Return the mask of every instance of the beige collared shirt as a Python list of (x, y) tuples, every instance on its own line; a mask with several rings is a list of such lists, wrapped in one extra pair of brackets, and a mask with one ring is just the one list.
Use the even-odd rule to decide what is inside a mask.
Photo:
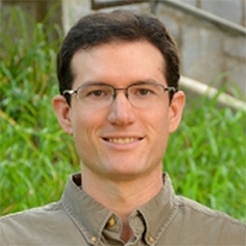
[(60, 201), (49, 205), (6, 216), (0, 219), (0, 246), (12, 245), (10, 246), (18, 245), (29, 246), (33, 245), (52, 246), (98, 245), (103, 246), (116, 245), (114, 246), (131, 245), (148, 245), (152, 246), (175, 245), (246, 245), (246, 225), (224, 214), (212, 210), (204, 206), (186, 198), (175, 195), (171, 183), (171, 181), (167, 174), (164, 175), (164, 185), (160, 192), (150, 201), (132, 213), (129, 218), (130, 224), (134, 233), (133, 237), (128, 243), (124, 243), (120, 240), (121, 228), (121, 221), (116, 215), (102, 206), (81, 190), (81, 178), (80, 174), (74, 174), (69, 180), (67, 184), (63, 195)]

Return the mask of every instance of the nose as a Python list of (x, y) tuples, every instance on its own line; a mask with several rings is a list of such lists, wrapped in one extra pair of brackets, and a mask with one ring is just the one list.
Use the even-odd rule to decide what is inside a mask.
[(109, 108), (108, 120), (111, 124), (121, 126), (129, 125), (133, 123), (136, 119), (135, 109), (134, 108), (128, 100), (126, 92), (123, 90), (119, 91), (115, 97), (110, 107)]

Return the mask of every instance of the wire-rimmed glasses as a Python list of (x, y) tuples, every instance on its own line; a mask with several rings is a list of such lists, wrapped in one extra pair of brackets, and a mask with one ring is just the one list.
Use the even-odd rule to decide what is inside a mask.
[(132, 84), (125, 88), (116, 88), (111, 85), (103, 83), (90, 83), (82, 85), (74, 90), (64, 90), (62, 94), (65, 96), (70, 95), (76, 94), (79, 101), (84, 105), (95, 108), (101, 108), (108, 107), (113, 102), (117, 95), (117, 91), (124, 91), (126, 98), (130, 101), (131, 105), (137, 108), (146, 108), (153, 107), (159, 103), (163, 101), (164, 92), (170, 92), (174, 94), (178, 90), (174, 87), (165, 87), (161, 84), (152, 82), (141, 82)]

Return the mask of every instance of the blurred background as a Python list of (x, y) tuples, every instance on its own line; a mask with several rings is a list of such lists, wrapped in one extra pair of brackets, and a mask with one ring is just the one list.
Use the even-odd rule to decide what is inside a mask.
[[(1, 9), (4, 13), (3, 22), (9, 18), (8, 12), (15, 6), (19, 6), (25, 13), (38, 22), (42, 22), (50, 12), (49, 24), (55, 23), (62, 27), (65, 33), (80, 17), (95, 11), (110, 11), (118, 7), (145, 12), (150, 12), (159, 17), (165, 24), (175, 38), (179, 47), (182, 63), (182, 74), (187, 77), (218, 88), (224, 86), (229, 94), (235, 95), (241, 99), (245, 99), (246, 93), (245, 79), (246, 77), (246, 28), (246, 2), (243, 0), (182, 0), (176, 1), (158, 0), (61, 0), (57, 1), (53, 0), (30, 1), (1, 0)], [(52, 7), (55, 9), (51, 12)]]
[(69, 173), (79, 171), (79, 162), (71, 138), (62, 132), (56, 120), (51, 105), (52, 97), (59, 92), (55, 72), (56, 54), (67, 31), (81, 17), (89, 13), (99, 11), (110, 11), (118, 8), (122, 8), (154, 14), (162, 20), (176, 41), (180, 51), (182, 76), (179, 87), (187, 93), (187, 105), (183, 121), (178, 131), (170, 137), (170, 143), (163, 164), (172, 177), (176, 192), (196, 200), (215, 209), (219, 209), (241, 220), (246, 222), (246, 117), (246, 2), (242, 0), (99, 0), (44, 0), (34, 1), (0, 0), (0, 87), (0, 99), (1, 103), (0, 116), (1, 123), (0, 156), (0, 211), (2, 215), (40, 205), (59, 199)]

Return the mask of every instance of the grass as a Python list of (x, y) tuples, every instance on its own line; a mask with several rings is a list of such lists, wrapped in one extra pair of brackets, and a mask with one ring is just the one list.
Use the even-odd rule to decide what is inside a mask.
[(196, 105), (191, 105), (190, 110), (186, 110), (183, 120), (179, 129), (171, 138), (167, 152), (165, 168), (172, 176), (175, 189), (178, 193), (200, 202), (214, 209), (220, 210), (246, 222), (246, 158), (245, 119), (245, 112), (240, 111), (234, 112), (228, 108), (217, 108), (214, 102), (204, 97), (200, 102), (196, 99)]
[[(0, 165), (0, 214), (2, 215), (45, 204), (60, 199), (68, 174), (79, 170), (79, 160), (76, 154), (71, 137), (65, 135), (58, 124), (51, 106), (52, 97), (59, 92), (55, 75), (55, 57), (61, 38), (54, 40), (49, 40), (49, 33), (56, 32), (59, 37), (64, 36), (56, 25), (45, 28), (45, 23), (37, 24), (27, 19), (20, 9), (14, 9), (8, 22), (4, 23), (1, 33), (0, 95), (1, 105), (0, 116), (1, 120)], [(196, 200), (214, 209), (221, 210), (242, 221), (246, 222), (246, 168), (245, 113), (241, 111), (233, 111), (228, 108), (220, 108), (216, 106), (216, 97), (213, 101), (203, 97), (190, 100), (184, 115), (183, 121), (178, 131), (172, 135), (164, 162), (165, 169), (171, 175), (176, 192), (183, 195)], [(13, 26), (18, 26), (14, 38), (4, 33)], [(33, 30), (30, 34), (28, 26), (33, 26)]]

